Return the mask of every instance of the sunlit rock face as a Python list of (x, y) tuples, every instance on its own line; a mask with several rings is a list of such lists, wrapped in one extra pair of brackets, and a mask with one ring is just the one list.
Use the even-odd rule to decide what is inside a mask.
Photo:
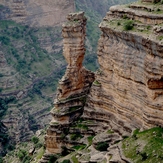
[[(85, 52), (85, 44), (84, 46), (86, 31), (86, 17), (84, 16), (84, 12), (75, 13), (69, 14), (67, 18), (69, 20), (63, 24), (62, 34), (63, 36), (63, 54), (65, 57), (68, 64), (65, 74), (62, 78), (59, 83), (58, 89), (57, 98), (54, 102), (54, 107), (51, 112), (53, 117), (46, 135), (45, 139), (46, 153), (54, 154), (55, 153), (60, 153), (62, 149), (61, 147), (66, 143), (66, 138), (65, 140), (61, 137), (69, 130), (69, 126), (73, 121), (77, 119), (82, 115), (83, 109), (87, 95), (91, 85), (94, 80), (94, 73), (85, 69), (82, 65), (82, 62), (84, 58)], [(46, 154), (45, 154), (42, 161), (47, 158)]]
[[(98, 60), (100, 67), (99, 71), (96, 74), (96, 79), (92, 86), (84, 111), (84, 116), (86, 117), (108, 122), (112, 128), (122, 134), (129, 133), (136, 128), (144, 129), (156, 126), (163, 126), (163, 120), (162, 116), (163, 112), (163, 54), (162, 56), (163, 48), (161, 39), (162, 35), (160, 26), (163, 22), (163, 18), (161, 14), (155, 14), (154, 10), (149, 12), (143, 8), (152, 8), (151, 4), (145, 6), (142, 4), (132, 3), (129, 7), (123, 6), (116, 6), (111, 8), (102, 22), (99, 26), (102, 32), (98, 45)], [(125, 22), (131, 20), (133, 24), (133, 28), (130, 30), (124, 30)], [(140, 16), (145, 16), (140, 21), (136, 21)], [(148, 20), (144, 18), (148, 16)]]

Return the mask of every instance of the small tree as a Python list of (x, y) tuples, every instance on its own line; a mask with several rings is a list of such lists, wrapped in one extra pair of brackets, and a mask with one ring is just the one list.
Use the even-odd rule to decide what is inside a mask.
[(37, 144), (39, 142), (39, 138), (35, 136), (34, 135), (31, 139), (31, 141), (35, 144)]

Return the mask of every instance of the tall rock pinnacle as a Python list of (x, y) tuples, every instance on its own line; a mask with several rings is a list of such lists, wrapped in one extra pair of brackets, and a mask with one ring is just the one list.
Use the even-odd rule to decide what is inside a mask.
[(84, 58), (85, 52), (85, 46), (86, 24), (86, 18), (83, 11), (78, 13), (72, 13), (67, 16), (68, 21), (63, 25), (62, 33), (63, 37), (63, 54), (65, 57), (68, 64), (65, 74), (59, 82), (57, 98), (54, 103), (54, 107), (51, 112), (53, 117), (46, 135), (45, 139), (46, 153), (41, 161), (41, 162), (45, 162), (50, 153), (51, 154), (59, 153), (62, 151), (62, 147), (66, 142), (66, 137), (64, 140), (62, 135), (66, 136), (66, 133), (69, 129), (69, 125), (79, 117), (82, 115), (85, 102), (87, 95), (91, 85), (94, 80), (94, 73), (87, 70), (82, 66), (82, 62)]

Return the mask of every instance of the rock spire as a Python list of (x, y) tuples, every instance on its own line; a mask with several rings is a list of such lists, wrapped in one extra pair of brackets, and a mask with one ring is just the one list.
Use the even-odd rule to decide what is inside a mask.
[(50, 154), (61, 153), (63, 145), (67, 143), (65, 139), (67, 138), (63, 139), (66, 135), (72, 122), (73, 122), (82, 115), (84, 106), (88, 92), (92, 83), (94, 80), (94, 73), (85, 69), (82, 65), (82, 62), (84, 58), (85, 52), (85, 46), (86, 24), (86, 18), (83, 11), (78, 13), (72, 13), (67, 16), (68, 21), (63, 24), (62, 34), (63, 38), (63, 54), (68, 64), (65, 74), (59, 82), (57, 98), (54, 102), (54, 107), (51, 112), (53, 117), (46, 135), (45, 139), (46, 153), (41, 161), (41, 162), (45, 162)]

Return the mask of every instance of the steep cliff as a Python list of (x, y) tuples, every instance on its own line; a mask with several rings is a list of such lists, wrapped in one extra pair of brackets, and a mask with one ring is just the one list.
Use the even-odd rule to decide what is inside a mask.
[(96, 81), (93, 85), (87, 103), (87, 107), (85, 107), (85, 114), (91, 118), (94, 112), (94, 118), (101, 120), (105, 120), (109, 122), (112, 128), (122, 133), (127, 132), (131, 132), (134, 128), (146, 129), (156, 125), (163, 126), (162, 115), (163, 110), (162, 96), (163, 92), (162, 81), (163, 74), (162, 69), (163, 60), (162, 55), (162, 32), (161, 27), (163, 20), (162, 13), (162, 5), (150, 3), (137, 2), (127, 6), (112, 6), (100, 26), (102, 33), (98, 46), (98, 59), (100, 68), (96, 75)]
[[(47, 0), (49, 1), (41, 0), (37, 1), (31, 0), (0, 0), (0, 77), (0, 98), (4, 99), (17, 98), (11, 102), (6, 103), (8, 109), (2, 111), (3, 115), (0, 116), (0, 120), (8, 129), (5, 130), (6, 133), (0, 131), (0, 141), (5, 137), (10, 140), (10, 143), (6, 143), (5, 149), (15, 146), (15, 143), (30, 140), (32, 135), (39, 129), (45, 127), (49, 122), (51, 118), (49, 111), (52, 106), (52, 99), (54, 99), (57, 82), (62, 76), (66, 66), (65, 61), (62, 56), (62, 48), (61, 29), (60, 25), (64, 22), (67, 13), (74, 11), (74, 8), (85, 10), (89, 21), (88, 26), (86, 45), (89, 49), (86, 53), (86, 65), (92, 70), (97, 66), (95, 57), (96, 51), (96, 42), (99, 35), (99, 31), (97, 31), (97, 24), (101, 21), (101, 17), (111, 4), (128, 2), (128, 0), (115, 1), (111, 0), (93, 1), (75, 1), (75, 8), (74, 5), (74, 0), (54, 0)], [(6, 137), (7, 133), (10, 137)], [(95, 54), (93, 55), (87, 55), (88, 54)]]
[[(146, 160), (160, 160), (163, 158), (158, 158), (160, 154), (152, 156), (147, 154), (155, 153), (155, 147), (147, 145), (150, 142), (161, 144), (162, 138), (162, 129), (156, 128), (144, 132), (134, 131), (131, 139), (122, 139), (136, 129), (144, 130), (155, 126), (159, 126), (163, 127), (162, 112), (163, 114), (163, 74), (162, 70), (163, 62), (162, 50), (163, 51), (162, 41), (163, 35), (162, 28), (163, 18), (162, 14), (163, 8), (160, 1), (147, 1), (143, 0), (129, 5), (113, 6), (102, 21), (99, 26), (102, 32), (98, 45), (98, 60), (100, 68), (95, 75), (95, 79), (90, 89), (84, 108), (83, 115), (80, 109), (81, 104), (79, 98), (84, 87), (80, 81), (85, 81), (80, 77), (81, 67), (80, 57), (74, 56), (69, 44), (72, 43), (75, 45), (79, 42), (74, 38), (74, 33), (78, 28), (78, 19), (73, 17), (81, 14), (69, 15), (70, 22), (63, 26), (64, 46), (64, 54), (66, 59), (69, 64), (65, 75), (59, 83), (58, 98), (55, 103), (55, 107), (52, 111), (53, 119), (47, 133), (45, 143), (47, 152), (44, 156), (44, 162), (50, 155), (63, 152), (62, 145), (66, 146), (70, 151), (66, 154), (75, 150), (76, 154), (72, 153), (63, 159), (59, 159), (59, 163), (65, 159), (73, 161), (74, 159), (80, 162), (122, 162), (120, 163), (138, 162)], [(82, 43), (84, 38), (85, 32), (81, 32), (77, 35), (82, 37)], [(158, 135), (160, 142), (153, 141)], [(134, 155), (131, 156), (130, 150), (133, 150)], [(93, 81), (93, 77), (89, 80), (89, 84)], [(150, 148), (150, 152), (145, 148)], [(91, 76), (87, 75), (88, 80)], [(77, 57), (75, 60), (72, 56)], [(73, 72), (74, 78), (71, 77)], [(136, 156), (140, 157), (138, 160)]]

